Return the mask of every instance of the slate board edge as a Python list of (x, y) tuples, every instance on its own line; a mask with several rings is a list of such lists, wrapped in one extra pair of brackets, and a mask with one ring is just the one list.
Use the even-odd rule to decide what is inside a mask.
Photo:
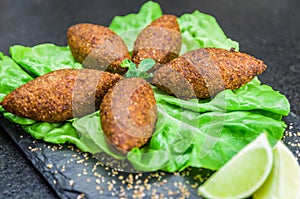
[(66, 189), (60, 185), (62, 183), (54, 183), (56, 178), (54, 176), (52, 172), (47, 168), (47, 164), (41, 159), (41, 155), (30, 151), (27, 146), (31, 145), (33, 149), (37, 145), (33, 142), (34, 140), (25, 132), (24, 132), (20, 126), (13, 123), (8, 120), (1, 114), (0, 115), (0, 124), (6, 132), (9, 135), (20, 150), (26, 157), (34, 168), (41, 174), (51, 188), (57, 195), (59, 198), (64, 199), (77, 198), (82, 192), (79, 193), (75, 191), (77, 190)]

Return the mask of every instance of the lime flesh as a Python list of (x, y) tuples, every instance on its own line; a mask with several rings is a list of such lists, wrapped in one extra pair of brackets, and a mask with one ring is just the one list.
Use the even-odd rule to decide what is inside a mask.
[(252, 195), (264, 182), (268, 176), (270, 172), (272, 167), (273, 159), (272, 149), (267, 139), (266, 134), (263, 133), (259, 136), (253, 141), (246, 146), (234, 156), (222, 167), (209, 178), (203, 185), (198, 188), (198, 193), (206, 198), (220, 199), (231, 198), (246, 198)]
[(300, 170), (299, 165), (291, 151), (282, 143), (278, 142), (273, 150), (274, 158), (274, 162), (273, 167), (269, 176), (263, 185), (254, 193), (253, 198), (256, 199), (300, 199)]

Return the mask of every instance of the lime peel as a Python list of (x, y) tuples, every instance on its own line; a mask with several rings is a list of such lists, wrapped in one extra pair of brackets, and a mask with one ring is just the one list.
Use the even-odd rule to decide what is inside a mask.
[(262, 133), (253, 141), (247, 145), (240, 151), (222, 167), (209, 178), (203, 185), (198, 188), (198, 193), (206, 198), (222, 199), (231, 198), (246, 198), (252, 195), (264, 182), (267, 178), (272, 168), (273, 160), (273, 156), (272, 149), (268, 141), (266, 134)]
[(296, 159), (291, 151), (283, 143), (279, 142), (275, 146), (273, 150), (274, 158), (274, 162), (273, 167), (269, 176), (262, 186), (254, 193), (253, 198), (256, 199), (269, 199), (273, 198), (280, 199), (300, 199), (300, 170), (299, 165)]

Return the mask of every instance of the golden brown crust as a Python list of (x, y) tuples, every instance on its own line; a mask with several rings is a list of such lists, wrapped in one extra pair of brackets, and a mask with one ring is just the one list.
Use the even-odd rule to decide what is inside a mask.
[(256, 76), (262, 73), (267, 67), (262, 61), (244, 53), (215, 48), (204, 48), (191, 51), (186, 53), (160, 68), (159, 70), (154, 73), (153, 82), (156, 86), (170, 94), (174, 94), (179, 98), (187, 99), (192, 98), (208, 98), (212, 97), (222, 90), (227, 89), (235, 90), (250, 81)]
[(182, 40), (180, 31), (176, 16), (172, 15), (164, 15), (159, 18), (155, 20), (142, 31), (138, 36), (134, 44), (134, 47), (132, 59), (138, 65), (142, 60), (146, 58), (150, 58), (154, 59), (157, 63), (162, 64), (166, 63), (177, 57), (179, 54), (181, 47)]
[(33, 119), (38, 121), (51, 122), (61, 122), (73, 118), (74, 116), (79, 117), (91, 113), (95, 110), (95, 106), (98, 108), (103, 97), (110, 88), (122, 77), (117, 74), (112, 74), (98, 70), (84, 69), (79, 70), (77, 69), (62, 69), (46, 74), (31, 81), (14, 90), (4, 98), (2, 105), (7, 111), (19, 116)]
[(140, 147), (147, 143), (147, 142), (152, 135), (155, 127), (155, 123), (157, 119), (157, 109), (153, 91), (148, 83), (144, 79), (138, 78), (131, 78), (127, 79), (123, 79), (116, 84), (105, 96), (100, 106), (100, 116), (102, 128), (109, 142), (115, 148), (123, 152), (127, 152), (134, 147)]
[(86, 23), (81, 24), (77, 24), (70, 27), (67, 32), (67, 41), (74, 58), (88, 68), (103, 70), (114, 73), (124, 74), (128, 70), (120, 66), (122, 59), (130, 59), (130, 55), (126, 45), (122, 39), (110, 29), (106, 27), (98, 25)]

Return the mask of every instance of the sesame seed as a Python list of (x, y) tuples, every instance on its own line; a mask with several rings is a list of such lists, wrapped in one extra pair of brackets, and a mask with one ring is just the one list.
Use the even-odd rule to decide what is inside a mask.
[(99, 184), (101, 183), (100, 179), (96, 179), (96, 183)]
[(69, 183), (70, 186), (74, 186), (75, 182), (72, 180), (70, 180)]
[(50, 169), (53, 167), (53, 164), (47, 164), (46, 167)]
[(84, 195), (86, 194), (82, 193), (78, 195), (77, 198), (78, 199), (82, 199), (86, 196)]

